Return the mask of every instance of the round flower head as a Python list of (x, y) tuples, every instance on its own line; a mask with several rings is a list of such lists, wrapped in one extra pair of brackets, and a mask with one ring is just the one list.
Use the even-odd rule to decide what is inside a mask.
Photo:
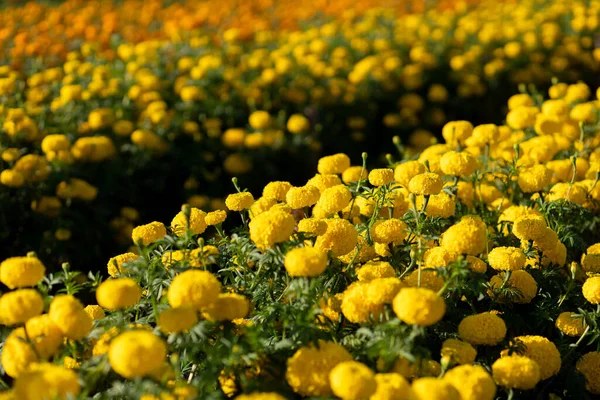
[(13, 340), (20, 341), (30, 347), (30, 342), (35, 348), (36, 355), (45, 360), (50, 358), (57, 353), (63, 341), (63, 336), (61, 331), (51, 319), (48, 314), (43, 314), (31, 318), (25, 323), (25, 327), (16, 328), (11, 332), (6, 340), (6, 344)]
[(550, 202), (561, 200), (563, 199), (576, 204), (583, 205), (585, 202), (587, 197), (587, 193), (585, 189), (577, 185), (571, 185), (568, 183), (564, 183), (560, 182), (551, 187), (545, 199)]
[(386, 220), (379, 220), (371, 227), (371, 237), (374, 242), (386, 244), (392, 243), (397, 244), (401, 243), (406, 236), (406, 224), (402, 221), (398, 219), (388, 219)]
[(428, 326), (437, 323), (445, 315), (446, 307), (444, 300), (432, 290), (423, 288), (409, 288), (402, 288), (393, 301), (393, 309), (399, 319), (408, 324), (413, 325)]
[(82, 303), (71, 295), (58, 295), (51, 302), (48, 314), (50, 318), (62, 332), (64, 336), (74, 340), (79, 340), (85, 337), (91, 331), (93, 324), (91, 317), (85, 312)]
[(221, 290), (221, 284), (214, 275), (207, 271), (199, 270), (188, 270), (174, 277), (168, 291), (168, 301), (172, 308), (185, 307), (191, 307), (197, 310), (200, 310), (216, 300)]
[(484, 252), (487, 244), (487, 228), (484, 222), (479, 217), (467, 216), (462, 218), (459, 222), (448, 228), (442, 235), (440, 245), (451, 253), (460, 255), (461, 254), (471, 255), (475, 256)]
[(352, 323), (365, 323), (371, 320), (377, 320), (380, 318), (383, 311), (383, 303), (373, 303), (368, 297), (368, 287), (367, 283), (360, 282), (356, 282), (347, 287), (342, 295), (341, 310), (345, 318)]
[(427, 170), (424, 164), (423, 164), (418, 161), (414, 160), (412, 161), (407, 161), (397, 165), (394, 171), (394, 180), (401, 185), (406, 188), (408, 188), (410, 180), (415, 176), (425, 173)]
[(595, 276), (593, 277), (587, 278), (582, 287), (583, 296), (584, 296), (586, 300), (592, 304), (600, 304), (600, 276)]
[(353, 166), (346, 169), (342, 174), (342, 181), (347, 184), (356, 183), (354, 182), (362, 181), (366, 180), (368, 176), (368, 171), (361, 166)]
[(321, 194), (325, 189), (342, 184), (342, 182), (338, 176), (334, 174), (316, 174), (314, 177), (308, 180), (306, 186), (313, 186), (317, 188)]
[(206, 225), (211, 226), (217, 225), (220, 224), (225, 221), (227, 215), (226, 211), (222, 210), (215, 210), (217, 211), (213, 211), (206, 214), (205, 221)]
[(278, 201), (285, 201), (287, 193), (292, 186), (289, 182), (281, 181), (275, 181), (267, 184), (264, 188), (262, 193), (264, 197), (272, 198)]
[(486, 263), (479, 258), (472, 256), (466, 256), (465, 259), (467, 262), (467, 267), (472, 271), (476, 273), (484, 274), (487, 270), (487, 266)]
[(205, 212), (197, 208), (191, 207), (189, 210), (189, 227), (188, 225), (188, 221), (184, 212), (185, 211), (180, 211), (173, 219), (171, 222), (171, 228), (173, 232), (178, 236), (183, 236), (189, 228), (194, 235), (198, 235), (202, 233), (206, 230), (207, 225), (205, 220), (206, 214)]
[(412, 272), (402, 280), (409, 287), (420, 287), (429, 289), (435, 292), (439, 291), (444, 285), (444, 280), (437, 271), (430, 269), (422, 269), (419, 275), (418, 269)]
[(429, 268), (447, 267), (451, 262), (456, 261), (456, 256), (444, 248), (439, 246), (437, 247), (433, 247), (429, 249), (424, 253), (423, 258), (424, 265)]
[(538, 192), (542, 190), (551, 183), (552, 175), (552, 171), (541, 164), (538, 164), (531, 167), (520, 170), (518, 178), (518, 185), (524, 193), (531, 193)]
[(492, 366), (493, 378), (498, 385), (511, 389), (528, 390), (533, 389), (540, 380), (540, 368), (537, 362), (528, 357), (517, 355), (511, 355), (500, 358), (494, 362)]
[(443, 380), (452, 385), (459, 393), (462, 400), (494, 400), (496, 392), (496, 385), (493, 379), (487, 371), (481, 366), (465, 365), (461, 365), (450, 370), (444, 375)]
[(122, 333), (111, 341), (108, 353), (109, 362), (113, 370), (124, 378), (130, 379), (147, 376), (162, 366), (166, 359), (167, 349), (165, 344), (159, 337), (148, 331), (144, 330), (133, 330)]
[(8, 187), (17, 188), (23, 186), (25, 179), (23, 175), (18, 171), (12, 170), (10, 169), (6, 169), (0, 172), (0, 183)]
[(294, 209), (300, 209), (306, 207), (312, 206), (319, 200), (320, 196), (320, 192), (318, 188), (314, 186), (310, 185), (299, 187), (294, 187), (290, 188), (286, 194), (286, 201), (288, 205)]
[(30, 289), (21, 289), (6, 293), (0, 297), (0, 323), (4, 325), (14, 325), (23, 323), (27, 321), (31, 318), (41, 314), (44, 308), (44, 302), (41, 296), (36, 290)]
[(126, 272), (124, 264), (132, 262), (140, 258), (139, 256), (133, 253), (129, 252), (110, 258), (107, 264), (107, 268), (108, 272), (111, 277), (115, 277), (119, 274)]
[(477, 170), (477, 159), (470, 154), (465, 152), (449, 151), (442, 156), (440, 160), (440, 167), (443, 173), (461, 177), (468, 176)]
[(330, 386), (329, 375), (335, 366), (342, 362), (354, 360), (349, 352), (342, 346), (336, 343), (319, 340), (317, 348), (313, 343), (303, 347), (296, 351), (292, 357), (287, 360), (286, 379), (288, 384), (294, 391), (302, 396), (321, 396), (325, 397), (332, 396), (333, 392)]
[[(15, 378), (28, 369), (32, 364), (32, 363), (40, 361), (38, 354), (34, 351), (32, 346), (28, 343), (25, 337), (25, 332), (21, 327), (15, 334), (11, 334), (6, 338), (1, 355), (1, 363), (6, 375)], [(59, 340), (62, 340), (62, 336), (59, 336)]]
[(600, 394), (600, 352), (590, 352), (583, 355), (577, 362), (576, 367), (577, 371), (584, 375), (586, 382), (586, 389), (590, 392), (597, 395)]
[(460, 143), (464, 143), (465, 140), (471, 136), (473, 130), (473, 126), (470, 122), (466, 121), (451, 121), (446, 123), (442, 129), (442, 135), (448, 145), (455, 146)]
[(241, 193), (236, 193), (228, 195), (225, 201), (226, 206), (229, 210), (234, 211), (241, 211), (249, 208), (254, 202), (254, 198), (251, 193), (247, 192), (239, 192)]
[(142, 294), (142, 290), (135, 280), (128, 278), (117, 278), (104, 281), (98, 288), (96, 292), (96, 298), (99, 305), (104, 308), (110, 310), (116, 310), (125, 309), (134, 306), (139, 300)]
[[(439, 194), (430, 196), (427, 206), (425, 210), (425, 214), (430, 217), (448, 218), (454, 215), (456, 207), (456, 202), (455, 197), (448, 194), (444, 192), (440, 192)], [(424, 196), (418, 196), (416, 200), (417, 209), (422, 209), (424, 202)]]
[(527, 128), (532, 127), (535, 123), (537, 114), (539, 113), (539, 109), (537, 107), (529, 106), (521, 106), (510, 110), (506, 117), (506, 121), (507, 125), (513, 129), (518, 130)]
[(414, 380), (412, 384), (412, 388), (415, 400), (461, 400), (461, 397), (459, 393), (451, 384), (444, 380), (432, 377), (425, 377)]
[[(521, 304), (525, 304), (530, 303), (537, 293), (538, 287), (534, 278), (527, 272), (523, 270), (512, 271), (509, 280), (504, 284), (506, 277), (504, 273), (493, 276), (490, 280), (490, 291), (488, 292), (493, 299), (498, 302), (511, 302)], [(507, 289), (509, 289), (506, 294), (501, 293), (500, 290), (503, 286)]]
[(461, 339), (473, 345), (487, 345), (494, 346), (505, 338), (507, 330), (505, 322), (498, 315), (488, 312), (472, 315), (463, 318), (458, 327), (458, 333)]
[(198, 321), (197, 311), (195, 309), (187, 307), (181, 307), (177, 308), (169, 308), (162, 311), (159, 315), (157, 321), (158, 326), (161, 331), (167, 334), (183, 332), (193, 327)]
[(257, 247), (262, 250), (273, 247), (276, 243), (280, 243), (288, 240), (294, 231), (295, 225), (294, 217), (290, 214), (284, 211), (277, 209), (272, 209), (253, 218), (249, 225), (250, 237)]
[(347, 186), (343, 185), (336, 185), (322, 191), (319, 199), (316, 205), (313, 209), (313, 217), (322, 218), (343, 210), (349, 204), (352, 199), (352, 195)]
[(329, 375), (330, 386), (334, 394), (343, 400), (358, 400), (368, 398), (375, 392), (377, 385), (374, 372), (364, 364), (354, 361), (345, 361), (336, 365), (331, 371)]
[(413, 363), (407, 359), (399, 356), (394, 363), (393, 368), (393, 372), (397, 373), (408, 379), (419, 377), (436, 377), (440, 375), (442, 370), (441, 366), (437, 361), (426, 359), (418, 359)]
[(420, 195), (433, 195), (437, 194), (441, 191), (443, 187), (443, 183), (441, 179), (438, 175), (434, 173), (430, 173), (426, 172), (415, 176), (410, 180), (408, 187), (409, 191), (412, 193)]
[(259, 110), (253, 112), (249, 117), (249, 122), (250, 126), (254, 129), (260, 130), (268, 128), (270, 124), (271, 117), (267, 111)]
[(41, 261), (36, 256), (28, 256), (26, 257), (15, 257), (9, 258), (0, 263), (0, 281), (9, 288), (11, 289), (35, 286), (39, 282), (44, 278), (45, 268)]
[(386, 278), (395, 276), (395, 272), (393, 268), (389, 262), (381, 261), (370, 261), (365, 264), (361, 267), (356, 270), (356, 275), (359, 281), (367, 282), (378, 278)]
[(304, 218), (298, 222), (298, 232), (302, 232), (311, 233), (316, 236), (322, 235), (326, 232), (327, 228), (327, 224), (325, 220), (314, 218)]
[(413, 398), (412, 388), (409, 382), (401, 375), (397, 373), (380, 373), (375, 375), (375, 380), (377, 385), (375, 393), (371, 395), (370, 400), (409, 400)]
[(332, 252), (334, 257), (342, 256), (352, 251), (358, 242), (358, 233), (352, 224), (346, 220), (340, 219), (326, 219), (327, 229), (325, 233), (317, 238), (315, 244), (315, 248), (319, 249), (325, 252)]
[(581, 266), (585, 272), (600, 273), (600, 251), (597, 245), (593, 245), (587, 248), (586, 254), (583, 254), (581, 260)]
[(576, 314), (571, 312), (564, 312), (558, 315), (556, 320), (555, 325), (562, 333), (569, 336), (578, 337), (582, 335), (585, 330), (586, 326), (585, 320), (582, 316), (576, 317)]
[(273, 198), (267, 197), (261, 197), (255, 201), (252, 205), (249, 210), (250, 210), (249, 214), (251, 218), (252, 218), (262, 213), (267, 211), (277, 204), (277, 200)]
[(158, 241), (164, 238), (167, 234), (166, 229), (163, 223), (154, 221), (148, 224), (139, 226), (133, 229), (132, 234), (132, 239), (135, 244), (141, 243), (141, 245), (146, 246), (150, 244)]
[(89, 305), (84, 308), (84, 310), (90, 317), (94, 321), (103, 319), (105, 317), (105, 313), (103, 309), (103, 308), (98, 305)]
[(391, 183), (394, 179), (394, 170), (387, 168), (382, 168), (378, 169), (373, 169), (368, 175), (368, 179), (370, 184), (377, 187), (385, 185)]
[(516, 271), (525, 267), (526, 258), (522, 250), (515, 247), (497, 247), (492, 249), (488, 255), (488, 262), (493, 269), (497, 270)]
[(442, 345), (441, 353), (441, 357), (449, 362), (457, 364), (472, 364), (475, 360), (477, 353), (476, 349), (470, 344), (466, 342), (456, 339), (449, 338), (445, 340)]
[(317, 169), (320, 174), (341, 174), (350, 167), (350, 159), (347, 155), (342, 153), (339, 153), (334, 155), (322, 157), (318, 162), (318, 166)]
[[(561, 357), (559, 352), (554, 343), (542, 336), (528, 335), (526, 336), (520, 336), (513, 338), (524, 344), (524, 350), (520, 355), (527, 357), (537, 362), (540, 372), (540, 380), (545, 380), (557, 374), (561, 367)], [(506, 350), (501, 353), (501, 355), (507, 355), (508, 351)]]
[(81, 389), (78, 376), (76, 372), (70, 369), (48, 363), (33, 363), (29, 369), (18, 377), (14, 383), (14, 391), (16, 398), (25, 400), (48, 399), (65, 399), (75, 397), (80, 393)]
[(536, 240), (541, 238), (545, 233), (545, 229), (547, 226), (544, 218), (540, 216), (534, 215), (526, 215), (517, 218), (514, 222), (512, 231), (514, 235), (518, 238), (522, 240)]
[(405, 287), (401, 280), (395, 277), (390, 277), (388, 278), (378, 278), (366, 282), (366, 293), (368, 300), (368, 302), (376, 304), (391, 304), (393, 300), (402, 287)]
[(290, 250), (286, 255), (284, 261), (284, 265), (289, 275), (295, 277), (299, 276), (308, 277), (314, 277), (323, 273), (327, 266), (327, 254), (318, 249), (310, 247), (303, 247)]
[(224, 294), (220, 294), (215, 301), (207, 306), (204, 310), (206, 318), (213, 321), (219, 321), (234, 320), (240, 318), (245, 318), (248, 314), (250, 310), (250, 304), (246, 297), (235, 293), (228, 293)]

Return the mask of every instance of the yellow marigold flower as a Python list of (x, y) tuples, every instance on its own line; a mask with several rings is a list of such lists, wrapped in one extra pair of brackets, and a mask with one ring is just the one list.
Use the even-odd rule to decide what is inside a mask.
[(444, 300), (432, 290), (423, 288), (412, 288), (402, 288), (393, 301), (393, 309), (399, 319), (408, 324), (414, 325), (427, 326), (437, 323), (445, 315), (446, 307)]
[(345, 170), (342, 174), (342, 181), (347, 184), (358, 182), (359, 180), (363, 181), (367, 179), (368, 175), (368, 171), (361, 166), (351, 166)]
[(225, 146), (231, 148), (241, 147), (244, 142), (246, 134), (245, 130), (237, 128), (233, 128), (231, 129), (227, 129), (223, 134), (221, 138), (222, 141)]
[(314, 277), (323, 273), (327, 266), (327, 254), (317, 248), (309, 247), (303, 247), (290, 250), (285, 256), (284, 263), (285, 268), (290, 276), (295, 277)]
[(63, 360), (63, 365), (65, 368), (72, 369), (76, 369), (80, 367), (81, 365), (81, 363), (76, 361), (75, 359), (69, 356), (66, 356)]
[(141, 245), (146, 246), (150, 244), (158, 241), (162, 239), (166, 236), (166, 228), (163, 223), (155, 221), (148, 224), (141, 225), (133, 229), (132, 234), (132, 238), (134, 243), (141, 243)]
[(376, 391), (377, 385), (375, 378), (375, 373), (365, 365), (359, 362), (353, 361), (345, 361), (336, 365), (329, 374), (329, 378), (331, 389), (335, 395), (343, 400), (359, 400), (368, 398)]
[(62, 199), (78, 199), (86, 201), (90, 201), (96, 198), (98, 193), (98, 189), (85, 181), (80, 179), (75, 178), (71, 178), (68, 182), (64, 181), (59, 183), (56, 188), (56, 196)]
[(98, 305), (89, 305), (84, 308), (84, 310), (90, 317), (94, 321), (103, 319), (105, 317), (105, 313), (103, 309)]
[(522, 250), (516, 247), (496, 247), (489, 252), (488, 257), (488, 262), (493, 269), (497, 270), (516, 271), (525, 267), (526, 258)]
[(356, 274), (359, 281), (363, 281), (365, 282), (380, 278), (386, 278), (395, 277), (395, 272), (393, 268), (389, 262), (381, 261), (370, 261), (365, 264), (361, 267), (356, 270)]
[(119, 136), (128, 136), (134, 131), (135, 127), (133, 123), (133, 122), (125, 120), (116, 120), (112, 126), (112, 129), (115, 134)]
[(249, 122), (250, 126), (254, 129), (261, 130), (268, 128), (270, 124), (271, 117), (267, 111), (258, 110), (260, 111), (254, 111), (249, 117)]
[(308, 185), (301, 187), (294, 187), (290, 188), (286, 195), (286, 202), (294, 209), (298, 209), (306, 207), (313, 205), (318, 201), (320, 197), (320, 193), (319, 189), (314, 186)]
[(13, 378), (18, 377), (21, 373), (29, 368), (32, 363), (39, 361), (38, 356), (31, 345), (24, 339), (25, 333), (23, 328), (18, 328), (15, 334), (10, 334), (5, 340), (1, 357), (1, 363), (7, 375)]
[(539, 164), (519, 170), (518, 183), (521, 190), (525, 193), (531, 193), (538, 192), (542, 190), (551, 183), (552, 177), (552, 171), (544, 166)]
[(582, 287), (583, 296), (584, 296), (586, 300), (592, 304), (600, 304), (600, 276), (593, 277), (587, 278)]
[(537, 114), (539, 113), (539, 109), (537, 107), (529, 106), (519, 106), (509, 111), (506, 117), (506, 121), (507, 125), (513, 129), (518, 130), (527, 128), (532, 127), (535, 123)]
[(590, 392), (594, 394), (600, 394), (600, 352), (590, 352), (583, 355), (577, 362), (576, 367), (577, 371), (584, 375), (586, 382), (586, 389)]
[(587, 254), (583, 254), (581, 258), (581, 265), (584, 271), (587, 272), (597, 273), (600, 272), (600, 247), (596, 244), (589, 247), (586, 251)]
[(207, 226), (212, 226), (220, 224), (225, 221), (227, 215), (226, 211), (222, 210), (218, 210), (207, 213), (205, 217), (205, 222)]
[(406, 400), (411, 399), (414, 397), (410, 383), (401, 375), (397, 373), (379, 373), (375, 375), (375, 380), (377, 384), (376, 391), (371, 395), (370, 400)]
[(521, 94), (516, 94), (512, 96), (508, 99), (508, 104), (509, 110), (511, 110), (524, 106), (532, 106), (535, 104), (533, 100), (529, 94), (523, 94), (525, 93)]
[(487, 244), (487, 227), (479, 217), (473, 216), (465, 216), (457, 223), (446, 230), (442, 235), (440, 244), (451, 253), (471, 255), (475, 256), (484, 252)]
[(157, 134), (149, 130), (142, 129), (138, 129), (133, 132), (130, 137), (132, 143), (136, 145), (143, 150), (156, 151), (160, 152), (165, 151), (168, 147), (168, 142)]
[(246, 297), (235, 293), (229, 293), (225, 294), (219, 294), (216, 300), (208, 305), (204, 310), (205, 315), (208, 320), (217, 321), (223, 321), (227, 320), (231, 321), (236, 319), (245, 318), (248, 314), (250, 310), (250, 304)]
[(343, 293), (339, 293), (332, 296), (327, 297), (327, 299), (323, 298), (320, 299), (318, 304), (321, 312), (325, 317), (332, 321), (338, 321), (340, 317), (342, 298), (343, 300)]
[(255, 392), (251, 394), (246, 394), (240, 395), (235, 397), (235, 400), (284, 400), (286, 399), (282, 396), (276, 393), (272, 392)]
[(507, 331), (506, 325), (502, 319), (495, 314), (490, 312), (486, 312), (478, 314), (472, 315), (463, 318), (458, 327), (458, 333), (461, 339), (473, 345), (495, 345), (504, 339)]
[(315, 248), (319, 249), (325, 252), (331, 251), (334, 257), (342, 256), (352, 251), (358, 242), (358, 233), (352, 224), (346, 220), (340, 219), (326, 219), (327, 229), (325, 233), (317, 238), (315, 244)]
[(296, 134), (304, 133), (310, 130), (310, 123), (308, 119), (304, 116), (300, 114), (294, 114), (289, 117), (287, 124), (287, 128), (291, 133)]
[(60, 200), (55, 197), (43, 196), (38, 200), (34, 200), (31, 204), (31, 208), (34, 212), (50, 217), (56, 217), (58, 214), (62, 206)]
[(474, 127), (471, 136), (464, 141), (467, 146), (479, 147), (483, 147), (488, 144), (495, 144), (498, 140), (499, 134), (499, 130), (497, 126), (493, 124), (484, 124)]
[(298, 222), (298, 226), (297, 228), (298, 232), (306, 232), (311, 233), (317, 236), (321, 235), (325, 233), (327, 229), (327, 224), (325, 220), (314, 218), (304, 218)]
[(346, 185), (336, 185), (322, 191), (319, 199), (313, 210), (313, 216), (318, 218), (323, 217), (342, 211), (345, 207), (349, 205), (352, 198), (352, 194)]
[(30, 347), (29, 343), (33, 343), (38, 356), (43, 359), (48, 359), (53, 356), (58, 352), (60, 346), (63, 342), (62, 332), (50, 318), (48, 314), (43, 314), (29, 319), (25, 324), (25, 329), (21, 327), (16, 329), (11, 332), (6, 341), (16, 340), (21, 341)]
[(334, 367), (338, 364), (345, 361), (352, 361), (352, 357), (348, 351), (342, 346), (336, 343), (319, 340), (317, 348), (312, 344), (300, 348), (296, 352), (287, 362), (286, 377), (287, 382), (293, 391), (303, 396), (332, 396), (333, 392), (330, 386), (329, 378), (329, 374)]
[(415, 400), (461, 400), (461, 397), (458, 391), (449, 383), (441, 379), (430, 377), (423, 377), (415, 380), (412, 384), (412, 388)]
[(173, 219), (171, 222), (171, 228), (174, 233), (178, 236), (183, 236), (187, 229), (191, 230), (194, 235), (198, 235), (202, 233), (206, 230), (207, 225), (205, 219), (206, 213), (198, 208), (190, 207), (189, 210), (190, 211), (189, 218), (189, 227), (187, 226), (188, 222), (184, 211), (180, 211)]
[(221, 290), (221, 284), (214, 275), (207, 271), (197, 270), (187, 270), (174, 278), (168, 291), (168, 300), (170, 305), (174, 308), (187, 306), (200, 310), (216, 300)]
[(125, 264), (135, 261), (140, 257), (133, 253), (129, 252), (110, 258), (107, 264), (108, 273), (111, 277), (115, 277), (119, 274), (126, 272)]
[(0, 297), (0, 323), (7, 325), (14, 325), (23, 323), (36, 316), (42, 314), (44, 307), (44, 303), (40, 294), (36, 291), (32, 289), (21, 289), (6, 293)]
[(55, 152), (63, 150), (68, 150), (71, 144), (69, 140), (65, 135), (61, 134), (52, 134), (48, 135), (42, 140), (41, 145), (42, 150), (45, 154), (53, 151)]
[(396, 165), (394, 172), (394, 180), (398, 183), (406, 188), (408, 188), (410, 180), (414, 177), (421, 174), (425, 173), (427, 171), (425, 165), (424, 165), (418, 161), (409, 161)]
[(370, 184), (377, 187), (385, 185), (391, 183), (394, 179), (394, 171), (389, 168), (381, 168), (379, 169), (375, 169), (368, 173), (368, 179)]
[(373, 303), (378, 305), (383, 304), (391, 304), (401, 288), (405, 287), (405, 284), (399, 279), (395, 277), (388, 277), (384, 278), (378, 278), (365, 282), (366, 286), (366, 296), (367, 298), (366, 302)]
[(249, 225), (250, 237), (257, 247), (262, 250), (273, 247), (276, 243), (280, 243), (288, 240), (294, 231), (295, 223), (293, 216), (285, 211), (274, 209), (263, 213), (253, 218)]
[(443, 247), (432, 247), (423, 254), (423, 258), (424, 266), (431, 268), (445, 267), (456, 260), (456, 255), (450, 252)]
[(366, 283), (362, 282), (356, 282), (347, 287), (342, 295), (341, 310), (345, 318), (352, 323), (365, 323), (372, 319), (377, 320), (379, 319), (384, 309), (382, 303), (377, 304), (368, 300), (367, 293), (368, 287)]
[(337, 154), (323, 157), (319, 159), (317, 168), (319, 173), (323, 175), (328, 174), (341, 174), (350, 167), (350, 159), (347, 155), (342, 153)]
[(157, 321), (158, 326), (161, 331), (167, 334), (183, 332), (193, 327), (198, 321), (197, 311), (192, 308), (186, 307), (182, 307), (178, 308), (169, 308), (162, 311), (159, 315)]
[(490, 280), (490, 291), (487, 292), (495, 301), (502, 302), (507, 302), (505, 301), (521, 304), (526, 304), (531, 302), (537, 293), (538, 286), (534, 278), (527, 272), (523, 270), (517, 270), (511, 272), (510, 278), (508, 280), (505, 287), (516, 290), (516, 293), (512, 293), (505, 295), (495, 293), (504, 285), (505, 279), (505, 273), (501, 273), (492, 277)]
[[(456, 206), (456, 201), (454, 197), (442, 191), (438, 194), (430, 196), (425, 212), (426, 215), (432, 217), (449, 218), (455, 214)], [(419, 195), (416, 200), (416, 204), (418, 209), (422, 209), (424, 202), (424, 196)]]
[(308, 180), (306, 186), (312, 186), (316, 187), (319, 191), (321, 194), (325, 189), (342, 184), (342, 182), (338, 176), (334, 174), (317, 174)]
[(440, 168), (445, 174), (458, 176), (460, 177), (469, 176), (478, 169), (477, 160), (471, 154), (464, 152), (449, 151), (442, 156), (440, 160)]
[(465, 260), (467, 261), (467, 267), (474, 272), (478, 273), (483, 274), (487, 271), (487, 266), (485, 262), (478, 258), (473, 256), (466, 256)]
[(478, 365), (461, 365), (450, 370), (444, 375), (443, 380), (447, 382), (451, 385), (459, 392), (461, 400), (494, 400), (496, 392), (496, 384), (486, 369)]
[(241, 192), (239, 193), (231, 194), (226, 198), (225, 202), (228, 209), (232, 211), (241, 211), (250, 207), (254, 202), (254, 198), (251, 193), (247, 192)]
[[(557, 374), (561, 367), (561, 357), (559, 352), (554, 343), (544, 337), (540, 336), (529, 335), (527, 336), (520, 336), (513, 338), (525, 345), (525, 349), (520, 355), (527, 357), (537, 362), (540, 370), (540, 380), (545, 380)], [(504, 350), (500, 355), (504, 356), (508, 355), (508, 350)]]
[(83, 137), (76, 140), (71, 149), (71, 151), (75, 159), (85, 162), (100, 162), (113, 157), (116, 155), (116, 148), (113, 142), (109, 137), (103, 136), (94, 136), (90, 137)]
[(580, 205), (584, 204), (587, 198), (587, 194), (585, 189), (577, 185), (571, 185), (568, 183), (564, 183), (560, 182), (551, 187), (545, 199), (550, 202), (555, 201), (561, 200), (563, 199)]
[(14, 389), (16, 398), (25, 400), (44, 399), (66, 399), (70, 397), (75, 397), (80, 393), (81, 389), (79, 378), (76, 372), (68, 368), (47, 363), (34, 363), (27, 371), (19, 375), (14, 384)]
[(442, 359), (459, 365), (466, 364), (473, 364), (476, 358), (477, 354), (477, 350), (470, 344), (466, 342), (456, 339), (449, 338), (445, 340), (442, 345), (441, 351), (441, 355)]
[(429, 289), (435, 292), (439, 291), (444, 285), (444, 281), (442, 277), (434, 270), (428, 269), (421, 269), (420, 274), (418, 269), (410, 273), (403, 281), (407, 286), (412, 287), (420, 287)]
[(492, 366), (493, 377), (496, 383), (501, 386), (512, 389), (527, 390), (533, 389), (540, 380), (540, 369), (537, 362), (527, 357), (515, 355), (502, 357), (495, 361)]
[(274, 199), (278, 201), (285, 201), (287, 193), (292, 187), (291, 183), (284, 181), (275, 181), (267, 184), (264, 188), (262, 193), (264, 197), (270, 198)]
[(21, 174), (26, 182), (36, 183), (45, 181), (48, 177), (50, 175), (51, 169), (47, 161), (42, 156), (33, 154), (28, 154), (19, 159), (14, 165), (12, 170)]
[(433, 376), (439, 376), (441, 373), (441, 365), (437, 362), (433, 360), (423, 359), (417, 359), (415, 363), (410, 362), (407, 358), (399, 357), (394, 363), (393, 368), (393, 372), (397, 373), (408, 379), (416, 377)]
[(25, 179), (23, 175), (18, 171), (10, 169), (4, 169), (0, 174), (0, 183), (5, 186), (15, 188), (23, 186)]
[(443, 183), (441, 179), (438, 174), (432, 173), (426, 173), (428, 172), (414, 176), (410, 181), (408, 186), (409, 192), (420, 195), (433, 195), (437, 194), (441, 191), (443, 187)]
[(389, 243), (400, 244), (406, 236), (406, 224), (398, 219), (389, 219), (387, 220), (379, 220), (371, 227), (371, 237), (374, 242), (387, 244)]
[(128, 278), (117, 278), (104, 281), (97, 289), (96, 294), (96, 298), (100, 306), (106, 309), (115, 310), (125, 309), (134, 306), (139, 300), (142, 294), (142, 290), (135, 280)]
[(111, 366), (114, 371), (123, 377), (129, 379), (146, 376), (158, 369), (165, 363), (167, 350), (165, 343), (158, 337), (149, 331), (143, 330), (131, 330), (121, 334), (111, 341), (108, 354), (108, 358)]
[(512, 233), (518, 238), (522, 240), (536, 240), (542, 237), (545, 233), (545, 228), (547, 227), (545, 219), (543, 217), (535, 215), (526, 215), (517, 218), (514, 222)]
[(448, 145), (455, 146), (460, 143), (463, 144), (467, 138), (471, 136), (473, 130), (473, 126), (470, 122), (466, 121), (451, 121), (446, 123), (442, 129), (442, 135)]
[(36, 286), (43, 278), (45, 273), (45, 268), (41, 261), (36, 256), (28, 256), (26, 257), (12, 257), (5, 260), (0, 264), (0, 281), (9, 288), (11, 289)]
[(48, 314), (51, 319), (59, 328), (62, 332), (64, 336), (74, 340), (79, 340), (85, 337), (91, 331), (93, 324), (91, 317), (85, 312), (82, 304), (74, 297), (70, 295), (58, 295), (51, 302)]
[(576, 314), (571, 312), (563, 312), (556, 318), (555, 326), (564, 334), (570, 336), (577, 337), (582, 335), (585, 330), (586, 326), (585, 320), (582, 316), (576, 317)]
[(20, 150), (17, 148), (7, 148), (1, 152), (1, 156), (2, 160), (9, 163), (18, 160), (21, 155)]
[(226, 172), (232, 175), (242, 175), (247, 173), (251, 171), (253, 167), (252, 160), (246, 156), (238, 153), (234, 153), (226, 157), (223, 162), (223, 166)]

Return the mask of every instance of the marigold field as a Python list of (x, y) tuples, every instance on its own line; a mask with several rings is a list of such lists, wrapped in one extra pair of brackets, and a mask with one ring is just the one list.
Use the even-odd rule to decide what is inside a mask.
[(70, 0), (1, 4), (0, 21), (0, 400), (132, 399), (137, 400), (284, 400), (288, 399), (399, 400), (594, 399), (600, 395), (600, 0), (451, 1), (163, 0), (84, 1)]

